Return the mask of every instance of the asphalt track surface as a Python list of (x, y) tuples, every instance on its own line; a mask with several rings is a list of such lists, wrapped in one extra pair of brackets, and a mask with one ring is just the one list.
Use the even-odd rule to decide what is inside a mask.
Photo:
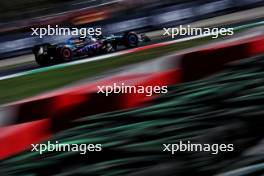
[[(28, 55), (24, 55), (12, 58), (1, 60), (0, 61), (0, 77), (5, 76), (12, 74), (15, 74), (20, 72), (27, 71), (35, 69), (41, 68), (35, 61), (34, 55), (32, 54), (26, 54)], [(145, 46), (160, 43), (157, 41), (150, 41), (152, 42), (143, 43), (138, 46), (141, 47)], [(104, 55), (102, 54), (101, 54), (100, 55), (92, 56), (93, 57), (88, 57), (77, 59), (71, 60), (74, 61), (89, 58), (91, 58), (92, 61), (95, 57)], [(126, 50), (126, 48), (122, 47), (119, 47), (117, 52)], [(111, 53), (109, 54), (103, 54), (106, 56), (108, 55), (110, 56), (113, 54)]]

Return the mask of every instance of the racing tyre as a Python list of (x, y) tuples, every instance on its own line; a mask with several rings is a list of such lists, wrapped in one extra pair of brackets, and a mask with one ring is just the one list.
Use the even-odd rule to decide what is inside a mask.
[(41, 46), (37, 46), (33, 49), (35, 56), (35, 61), (41, 66), (46, 66), (51, 64), (51, 59), (47, 52), (47, 49), (48, 45), (45, 45)]
[(65, 47), (61, 49), (61, 57), (63, 61), (68, 61), (72, 59), (72, 52), (70, 48)]
[(129, 48), (136, 47), (138, 46), (139, 40), (138, 36), (137, 34), (133, 32), (128, 32), (130, 33), (125, 34), (125, 46)]

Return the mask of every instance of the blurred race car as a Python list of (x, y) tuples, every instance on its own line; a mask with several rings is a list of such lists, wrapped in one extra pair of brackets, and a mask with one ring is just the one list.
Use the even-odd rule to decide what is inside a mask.
[(35, 56), (35, 60), (39, 65), (44, 66), (60, 62), (64, 62), (88, 56), (93, 56), (97, 54), (108, 53), (116, 51), (120, 45), (130, 48), (137, 47), (140, 42), (145, 42), (150, 40), (146, 35), (142, 34), (138, 34), (134, 32), (128, 32), (123, 35), (111, 35), (106, 37), (104, 36), (88, 36), (84, 38), (80, 37), (68, 39), (65, 43), (60, 44), (52, 45), (48, 43), (43, 44), (34, 46), (32, 50)]

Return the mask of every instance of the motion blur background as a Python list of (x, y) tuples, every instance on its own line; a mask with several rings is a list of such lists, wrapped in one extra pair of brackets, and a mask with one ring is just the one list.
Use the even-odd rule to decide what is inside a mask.
[(30, 36), (32, 32), (31, 27), (45, 27), (48, 25), (58, 25), (62, 27), (66, 26), (71, 27), (75, 26), (80, 27), (102, 27), (104, 34), (118, 33), (133, 30), (144, 32), (171, 26), (188, 23), (199, 20), (229, 13), (262, 6), (264, 0), (198, 0), (194, 1), (188, 0), (104, 0), (68, 0), (64, 1), (60, 0), (26, 0), (24, 1), (14, 0), (0, 2), (0, 52), (1, 58), (23, 53), (27, 53), (32, 46), (40, 43), (51, 42), (53, 43), (65, 40), (66, 39), (60, 36), (46, 37), (42, 39)]
[[(51, 175), (62, 176), (70, 175), (141, 176), (155, 175), (160, 176), (186, 176), (190, 175), (217, 176), (264, 176), (264, 138), (263, 133), (264, 117), (264, 55), (264, 0), (22, 0), (2, 0), (0, 4), (0, 176), (47, 176)], [(68, 36), (46, 36), (42, 38), (31, 36), (31, 28), (47, 27), (47, 25), (66, 27), (101, 27), (104, 35), (117, 34), (132, 31), (146, 34), (152, 41), (136, 48), (41, 68), (36, 64), (31, 49), (35, 44), (63, 42)], [(235, 148), (235, 152), (212, 155), (205, 152), (185, 152), (174, 155), (162, 152), (162, 143), (178, 143), (179, 140), (200, 143), (233, 143)], [(96, 85), (111, 85), (115, 82), (124, 82), (130, 85), (168, 85), (168, 93), (151, 97), (137, 94), (113, 94), (108, 97), (96, 93)], [(179, 36), (174, 39), (162, 35), (164, 27), (172, 27), (189, 24), (193, 27), (233, 27), (235, 34), (231, 36), (221, 36), (215, 40), (210, 37)], [(103, 151), (99, 153), (90, 153), (84, 156), (74, 152), (46, 152), (42, 155), (30, 151), (31, 143), (46, 143), (48, 141), (64, 143), (102, 143)]]

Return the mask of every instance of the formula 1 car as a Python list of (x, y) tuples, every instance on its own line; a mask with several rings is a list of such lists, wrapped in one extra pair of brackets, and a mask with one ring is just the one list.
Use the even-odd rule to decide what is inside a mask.
[(65, 43), (58, 44), (52, 45), (48, 43), (43, 44), (34, 46), (32, 50), (35, 56), (35, 59), (38, 64), (42, 66), (46, 66), (54, 63), (70, 61), (76, 59), (88, 56), (93, 56), (98, 54), (114, 52), (121, 45), (127, 47), (125, 48), (130, 48), (137, 47), (140, 42), (151, 41), (146, 35), (142, 34), (140, 35), (134, 32), (128, 32), (123, 35), (111, 35), (106, 37), (104, 36), (88, 36), (84, 38), (80, 37), (68, 39)]

